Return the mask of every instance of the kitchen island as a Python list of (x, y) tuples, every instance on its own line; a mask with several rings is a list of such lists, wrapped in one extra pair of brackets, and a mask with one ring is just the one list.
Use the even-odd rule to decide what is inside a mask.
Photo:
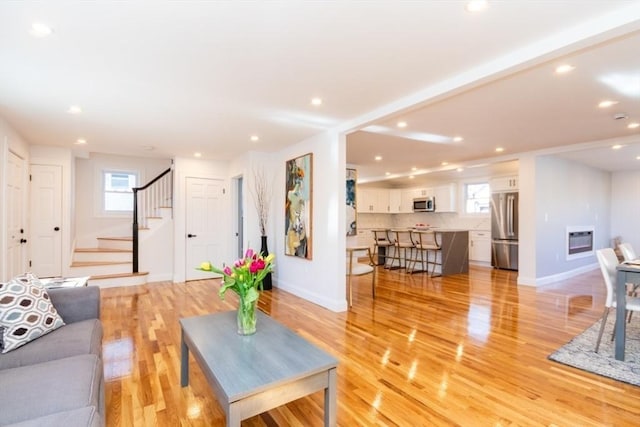
[(441, 272), (442, 276), (463, 273), (468, 273), (469, 269), (469, 234), (468, 230), (443, 229), (434, 229), (441, 246)]
[[(407, 231), (411, 231), (415, 235), (423, 233), (428, 234), (434, 231), (436, 240), (440, 247), (439, 251), (429, 250), (430, 269), (434, 267), (430, 264), (435, 260), (436, 264), (434, 274), (443, 276), (469, 272), (469, 231), (461, 229), (447, 229), (435, 228), (403, 229), (395, 229), (391, 230), (379, 229), (375, 230), (374, 248), (377, 255), (379, 265), (389, 266), (386, 259), (389, 253), (395, 253), (393, 242), (398, 235), (397, 231), (403, 232), (408, 235)], [(413, 273), (424, 272), (427, 268), (426, 262), (420, 266), (420, 255), (415, 247), (406, 251), (406, 261), (400, 264), (409, 265)], [(414, 245), (418, 239), (412, 238)], [(386, 239), (380, 238), (386, 235)], [(426, 259), (426, 253), (422, 255)]]

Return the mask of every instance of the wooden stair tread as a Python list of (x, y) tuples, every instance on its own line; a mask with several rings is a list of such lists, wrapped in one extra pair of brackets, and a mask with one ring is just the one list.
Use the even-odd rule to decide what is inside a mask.
[(123, 278), (130, 277), (145, 276), (149, 274), (148, 272), (139, 272), (137, 273), (124, 273), (114, 274), (98, 275), (90, 276), (90, 280), (97, 280), (108, 279)]
[(81, 267), (96, 266), (113, 265), (130, 264), (133, 262), (129, 261), (74, 261), (71, 265), (71, 267)]
[(93, 253), (111, 252), (120, 253), (130, 253), (133, 251), (129, 249), (123, 249), (101, 248), (76, 248), (74, 252)]
[(133, 240), (132, 237), (99, 237), (96, 239), (101, 240), (107, 240), (124, 241), (131, 241)]

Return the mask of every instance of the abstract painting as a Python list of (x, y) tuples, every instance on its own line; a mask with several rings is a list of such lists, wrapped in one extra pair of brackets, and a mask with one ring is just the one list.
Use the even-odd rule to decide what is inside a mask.
[(312, 260), (312, 226), (311, 222), (312, 214), (312, 152), (286, 162), (286, 187), (285, 210), (285, 254)]
[(353, 236), (357, 235), (356, 196), (356, 190), (357, 170), (347, 168), (346, 171), (346, 236)]

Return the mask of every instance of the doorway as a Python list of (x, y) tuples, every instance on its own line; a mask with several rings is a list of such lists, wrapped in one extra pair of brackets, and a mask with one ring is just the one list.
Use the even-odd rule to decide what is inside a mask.
[(62, 216), (62, 167), (58, 165), (31, 165), (31, 222), (31, 231), (30, 235), (31, 243), (31, 271), (39, 277), (56, 277), (62, 275), (62, 232), (61, 228)]
[(222, 180), (203, 178), (186, 178), (186, 245), (186, 264), (185, 268), (186, 274), (186, 280), (194, 280), (207, 279), (213, 277), (211, 273), (200, 271), (196, 269), (203, 261), (209, 261), (218, 267), (222, 266), (225, 234), (222, 208), (223, 184)]
[(25, 160), (9, 150), (8, 154), (6, 191), (7, 197), (7, 205), (6, 209), (7, 221), (7, 266), (6, 279), (25, 273), (26, 269), (26, 245), (27, 241), (25, 231), (25, 183), (26, 179), (25, 170)]

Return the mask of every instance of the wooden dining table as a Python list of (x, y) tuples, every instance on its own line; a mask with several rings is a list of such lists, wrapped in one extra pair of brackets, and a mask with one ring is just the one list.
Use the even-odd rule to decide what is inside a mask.
[(625, 354), (626, 326), (626, 309), (625, 311), (627, 292), (627, 283), (640, 284), (640, 260), (636, 263), (621, 263), (616, 267), (617, 271), (616, 286), (616, 320), (615, 343), (615, 358), (624, 362)]

